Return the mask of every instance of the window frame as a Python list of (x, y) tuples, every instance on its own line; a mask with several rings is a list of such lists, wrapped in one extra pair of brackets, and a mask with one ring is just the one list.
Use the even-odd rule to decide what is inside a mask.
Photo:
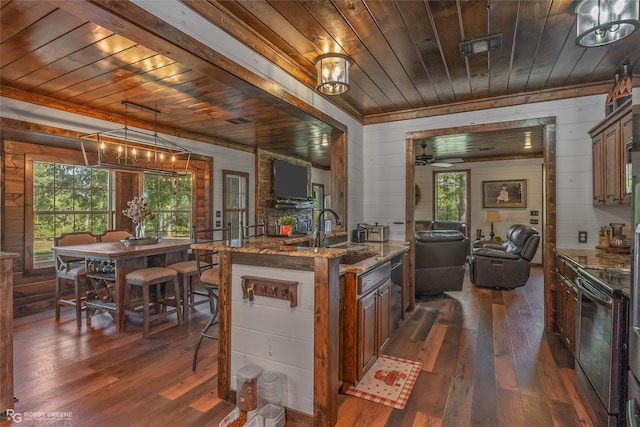
[(469, 229), (469, 220), (471, 217), (471, 169), (456, 169), (454, 170), (434, 170), (432, 178), (433, 187), (432, 192), (433, 198), (432, 202), (433, 210), (432, 216), (435, 222), (440, 219), (437, 216), (438, 211), (437, 196), (437, 178), (438, 174), (465, 173), (466, 175), (466, 195), (465, 199), (466, 207), (465, 212), (466, 218), (464, 221), (465, 227), (468, 235)]
[[(194, 221), (194, 210), (193, 208), (197, 195), (194, 188), (194, 172), (188, 171), (190, 179), (191, 207), (189, 210), (189, 224), (186, 231), (186, 235), (179, 238), (190, 238), (191, 234), (191, 226)], [(142, 194), (145, 198), (149, 197), (145, 190), (146, 175), (154, 175), (154, 174), (141, 171), (139, 183), (140, 187), (139, 194)], [(155, 210), (150, 207), (150, 209), (155, 216), (160, 212), (163, 213), (180, 213), (184, 210)], [(158, 233), (166, 231), (157, 229), (150, 234), (155, 236)], [(163, 238), (168, 236), (164, 235), (158, 235), (158, 237)], [(168, 238), (176, 238), (178, 237), (172, 236)], [(145, 232), (147, 232), (146, 227), (145, 228)], [(159, 177), (161, 175), (155, 175)]]
[[(49, 262), (35, 263), (33, 258), (35, 250), (34, 243), (34, 224), (35, 216), (33, 208), (34, 206), (34, 161), (43, 162), (54, 163), (78, 166), (86, 166), (81, 152), (74, 150), (68, 150), (64, 156), (46, 154), (46, 149), (42, 152), (36, 153), (25, 153), (25, 178), (24, 182), (25, 190), (25, 212), (24, 235), (23, 273), (46, 271), (53, 268), (53, 261)], [(110, 200), (112, 196), (111, 189), (112, 182), (110, 182)], [(113, 212), (109, 216), (110, 224), (112, 220)], [(111, 204), (109, 210), (113, 209)]]
[[(222, 174), (223, 197), (222, 221), (226, 221), (227, 215), (232, 212), (240, 212), (240, 221), (245, 225), (251, 225), (247, 223), (249, 214), (249, 173), (223, 169)], [(227, 193), (228, 195), (227, 180), (227, 176), (236, 176), (240, 177), (244, 180), (245, 186), (244, 209), (241, 204), (240, 208), (229, 208), (227, 205)], [(233, 239), (234, 237), (233, 229), (228, 232), (229, 238)], [(226, 228), (226, 223), (220, 225)]]

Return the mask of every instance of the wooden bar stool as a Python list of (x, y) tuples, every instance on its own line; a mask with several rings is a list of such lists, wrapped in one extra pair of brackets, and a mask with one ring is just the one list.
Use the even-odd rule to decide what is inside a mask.
[[(85, 298), (86, 278), (85, 259), (81, 258), (59, 255), (55, 257), (56, 278), (55, 287), (55, 317), (58, 322), (60, 318), (60, 307), (63, 305), (73, 306), (75, 309), (77, 328), (80, 329), (82, 321), (81, 314)], [(74, 232), (70, 233), (64, 233), (59, 236), (53, 238), (53, 246), (64, 246), (95, 243), (98, 241), (97, 236), (89, 232)], [(73, 297), (67, 296), (64, 286), (64, 281), (73, 281), (74, 291)]]
[[(127, 302), (126, 306), (131, 308), (133, 312), (138, 314), (142, 310), (143, 320), (143, 337), (147, 338), (149, 335), (149, 326), (150, 322), (167, 316), (176, 313), (179, 325), (183, 323), (182, 308), (180, 302), (180, 288), (178, 283), (177, 272), (174, 270), (162, 267), (151, 267), (130, 272), (126, 276), (127, 291), (126, 292)], [(142, 287), (142, 297), (141, 308), (131, 300), (131, 294), (134, 287)], [(150, 288), (155, 285), (155, 297), (153, 304), (156, 313), (151, 317), (150, 312), (152, 302), (150, 296)], [(171, 284), (173, 287), (174, 298), (170, 299), (168, 295)], [(173, 310), (166, 310), (168, 305), (174, 306)], [(163, 290), (163, 285), (169, 285)]]
[[(209, 302), (209, 294), (204, 291), (195, 289), (194, 277), (198, 277), (197, 261), (193, 260), (188, 261), (184, 261), (168, 265), (166, 268), (174, 270), (177, 272), (179, 285), (182, 290), (182, 302), (183, 318), (188, 320), (188, 310), (200, 304), (205, 304)], [(207, 297), (205, 298), (200, 298), (196, 300), (195, 295)]]

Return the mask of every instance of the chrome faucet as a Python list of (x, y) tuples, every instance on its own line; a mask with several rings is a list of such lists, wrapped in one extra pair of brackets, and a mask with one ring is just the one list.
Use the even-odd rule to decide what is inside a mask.
[(314, 244), (315, 248), (320, 247), (325, 238), (324, 221), (323, 217), (325, 213), (330, 212), (335, 218), (335, 222), (337, 226), (341, 225), (340, 219), (336, 212), (329, 208), (321, 210), (318, 214), (317, 219), (317, 229), (315, 233)]

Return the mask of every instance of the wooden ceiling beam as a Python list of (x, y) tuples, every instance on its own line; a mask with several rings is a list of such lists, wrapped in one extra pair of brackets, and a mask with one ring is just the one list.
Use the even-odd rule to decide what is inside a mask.
[(115, 2), (107, 0), (79, 1), (50, 0), (51, 3), (67, 11), (136, 42), (176, 61), (181, 64), (234, 88), (252, 98), (279, 109), (306, 122), (314, 118), (343, 131), (347, 128), (341, 123), (293, 95), (287, 92), (283, 86), (272, 80), (264, 78), (246, 69), (200, 42), (169, 25), (131, 2)]
[(382, 114), (367, 115), (364, 119), (364, 125), (375, 124), (429, 117), (489, 109), (556, 100), (603, 94), (608, 93), (611, 89), (611, 81), (597, 83), (571, 86), (560, 89), (548, 89), (524, 93), (516, 95), (507, 95), (499, 97), (448, 104)]
[[(63, 111), (110, 122), (123, 125), (127, 122), (130, 127), (145, 129), (151, 131), (157, 130), (161, 134), (183, 138), (247, 152), (255, 152), (253, 147), (233, 143), (203, 135), (163, 126), (156, 126), (151, 123), (137, 120), (121, 115), (81, 106), (80, 105), (29, 92), (24, 91), (3, 85), (0, 85), (0, 96), (32, 104), (44, 106)], [(56, 136), (64, 136), (62, 133)]]

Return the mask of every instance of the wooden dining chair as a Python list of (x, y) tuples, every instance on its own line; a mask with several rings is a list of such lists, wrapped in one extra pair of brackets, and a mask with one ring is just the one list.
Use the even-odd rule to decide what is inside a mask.
[[(63, 305), (75, 306), (77, 326), (79, 330), (81, 326), (81, 314), (83, 307), (83, 302), (86, 297), (86, 280), (85, 259), (83, 258), (60, 255), (55, 256), (56, 279), (55, 292), (55, 317), (58, 322), (60, 318), (60, 307)], [(53, 238), (53, 247), (95, 243), (98, 243), (98, 237), (90, 232), (74, 232), (70, 233), (64, 233), (59, 236)], [(67, 297), (69, 291), (62, 287), (66, 281), (72, 281), (74, 289), (73, 298)]]
[[(218, 322), (218, 295), (220, 279), (219, 270), (218, 255), (217, 251), (213, 250), (194, 249), (194, 254), (196, 263), (197, 277), (207, 293), (210, 305), (211, 316), (209, 320), (202, 330), (195, 347), (192, 365), (192, 369), (195, 373), (198, 354), (200, 346), (204, 338), (215, 339), (219, 337), (208, 333), (209, 329)], [(231, 224), (229, 223), (226, 228), (210, 229), (199, 229), (193, 224), (192, 237), (194, 243), (225, 241), (228, 239)]]
[(107, 230), (103, 233), (98, 236), (99, 242), (119, 242), (128, 238), (133, 237), (133, 234), (127, 230), (123, 229), (118, 229), (116, 230)]

